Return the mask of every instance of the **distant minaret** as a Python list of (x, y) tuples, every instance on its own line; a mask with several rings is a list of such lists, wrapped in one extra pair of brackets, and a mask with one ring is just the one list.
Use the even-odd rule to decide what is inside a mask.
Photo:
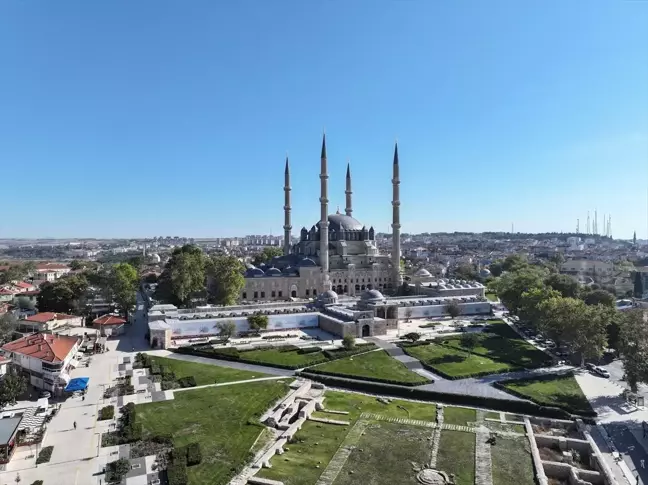
[(399, 172), (399, 167), (398, 148), (396, 142), (395, 147), (393, 163), (393, 176), (392, 180), (393, 192), (393, 198), (392, 202), (393, 210), (393, 220), (392, 224), (393, 234), (392, 255), (393, 275), (394, 284), (400, 286), (402, 283), (402, 277), (400, 269), (400, 256), (401, 252), (400, 247), (400, 230), (401, 226), (400, 221), (400, 204), (399, 187), (400, 183)]
[(611, 238), (612, 238), (612, 232), (611, 219), (611, 215), (608, 215), (607, 230), (607, 236)]
[(576, 233), (576, 234), (580, 234), (579, 218), (578, 220), (577, 218)]
[(636, 229), (633, 234), (633, 245), (636, 245)]
[(598, 218), (597, 209), (595, 209), (594, 213), (593, 232), (594, 235), (598, 235)]
[(590, 233), (590, 213), (588, 210), (587, 214), (587, 218), (586, 233), (588, 236)]
[(290, 175), (289, 162), (288, 157), (286, 157), (285, 168), (285, 177), (284, 190), (285, 194), (284, 213), (284, 246), (283, 250), (285, 256), (290, 254), (291, 237), (291, 231), (292, 227), (291, 222), (291, 196)]
[(347, 164), (346, 181), (346, 188), (345, 192), (346, 200), (345, 214), (351, 218), (353, 210), (352, 207), (352, 186), (351, 182), (350, 163)]
[(321, 208), (320, 229), (320, 252), (319, 256), (321, 269), (326, 283), (329, 268), (328, 253), (328, 225), (328, 184), (327, 161), (325, 135), (324, 133), (323, 137), (321, 153), (321, 174), (320, 172), (321, 188), (320, 204)]

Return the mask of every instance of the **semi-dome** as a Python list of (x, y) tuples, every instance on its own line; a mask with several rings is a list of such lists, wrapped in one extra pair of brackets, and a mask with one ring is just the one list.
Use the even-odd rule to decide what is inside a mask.
[(361, 299), (366, 301), (369, 300), (381, 300), (385, 299), (381, 292), (375, 289), (370, 289), (362, 293), (361, 298)]
[(281, 271), (278, 268), (272, 267), (265, 271), (265, 276), (268, 277), (280, 276), (282, 275)]
[(316, 263), (310, 258), (304, 258), (299, 262), (299, 266), (305, 267), (309, 267), (316, 266)]
[(245, 271), (245, 277), (261, 277), (265, 276), (265, 275), (264, 271), (259, 268), (253, 267), (251, 267)]

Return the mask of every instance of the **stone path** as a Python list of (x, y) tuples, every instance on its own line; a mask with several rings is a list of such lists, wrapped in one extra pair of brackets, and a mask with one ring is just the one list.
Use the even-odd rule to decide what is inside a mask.
[(475, 433), (477, 428), (462, 425), (450, 424), (443, 424), (442, 429), (445, 430), (458, 431)]
[(348, 434), (346, 438), (329, 463), (325, 470), (316, 483), (316, 485), (332, 485), (346, 462), (353, 448), (359, 441), (368, 423), (368, 422), (362, 419), (359, 419)]
[(493, 485), (492, 478), (492, 466), (491, 445), (487, 441), (490, 436), (490, 431), (484, 425), (484, 419), (485, 415), (484, 411), (477, 410), (477, 425), (475, 443), (475, 485)]
[(362, 413), (360, 417), (362, 419), (369, 419), (394, 423), (410, 425), (418, 426), (427, 427), (433, 428), (437, 426), (435, 422), (419, 420), (410, 419), (406, 418), (398, 418), (388, 417), (372, 413)]
[(441, 429), (444, 424), (444, 406), (437, 406), (437, 428), (433, 429), (432, 442), (432, 447), (429, 468), (436, 469), (437, 460), (439, 448)]

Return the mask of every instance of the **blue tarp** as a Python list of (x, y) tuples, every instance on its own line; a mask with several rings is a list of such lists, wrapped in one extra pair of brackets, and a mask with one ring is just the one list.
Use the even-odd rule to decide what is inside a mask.
[(68, 392), (80, 391), (84, 390), (88, 387), (89, 377), (80, 377), (78, 378), (73, 378), (68, 384), (64, 390)]

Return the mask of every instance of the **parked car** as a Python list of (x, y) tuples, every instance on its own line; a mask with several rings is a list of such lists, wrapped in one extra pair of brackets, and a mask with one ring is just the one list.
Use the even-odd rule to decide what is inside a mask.
[(610, 373), (605, 369), (601, 367), (595, 367), (594, 370), (595, 373), (600, 376), (606, 378), (610, 378)]
[(50, 398), (51, 396), (51, 392), (47, 391), (42, 391), (39, 396), (41, 398)]
[(588, 371), (594, 371), (596, 368), (595, 364), (591, 363), (587, 363), (586, 362), (585, 367)]

